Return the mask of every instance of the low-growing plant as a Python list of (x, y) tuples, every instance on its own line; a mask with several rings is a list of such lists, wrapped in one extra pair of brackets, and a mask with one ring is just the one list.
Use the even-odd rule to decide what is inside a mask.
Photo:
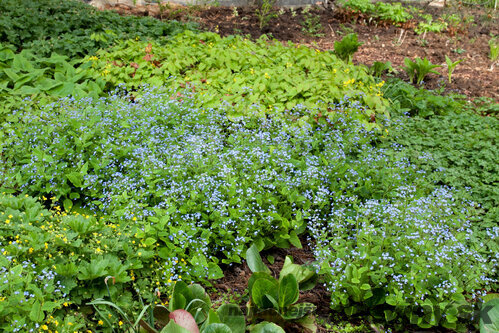
[(339, 2), (338, 0), (338, 5), (343, 8), (349, 9), (355, 11), (363, 13), (366, 13), (374, 11), (374, 5), (369, 1), (371, 0), (340, 0)]
[(253, 273), (248, 282), (248, 287), (250, 295), (250, 300), (248, 303), (248, 315), (250, 322), (262, 318), (275, 323), (285, 328), (290, 323), (299, 324), (315, 332), (315, 320), (310, 314), (315, 310), (316, 306), (310, 303), (297, 303), (300, 290), (307, 290), (311, 289), (315, 286), (317, 279), (317, 275), (312, 269), (300, 266), (292, 263), (292, 259), (288, 256), (286, 259), (279, 275), (279, 279), (276, 279), (270, 275), (270, 271), (261, 258), (257, 247), (254, 243), (246, 252), (246, 258), (248, 265)]
[(386, 21), (397, 23), (402, 23), (406, 22), (412, 18), (412, 15), (403, 7), (401, 3), (392, 3), (376, 2), (374, 9), (374, 12), (377, 18)]
[(451, 82), (451, 77), (454, 70), (458, 64), (464, 61), (464, 59), (461, 59), (454, 62), (446, 55), (445, 57), (448, 71), (448, 79), (449, 85)]
[(341, 41), (335, 41), (334, 46), (334, 51), (337, 56), (345, 62), (350, 63), (352, 60), (353, 55), (363, 43), (358, 41), (358, 37), (356, 33), (351, 33), (344, 37), (343, 37)]
[[(321, 108), (324, 112), (330, 103), (336, 103), (348, 95), (349, 100), (355, 99), (372, 110), (357, 114), (358, 118), (370, 126), (377, 126), (369, 121), (370, 113), (383, 114), (386, 102), (381, 96), (374, 80), (363, 67), (345, 63), (337, 59), (334, 54), (292, 44), (271, 43), (265, 38), (261, 38), (254, 43), (238, 35), (224, 38), (212, 33), (195, 34), (186, 32), (163, 46), (155, 43), (126, 42), (110, 51), (99, 52), (97, 60), (91, 60), (94, 77), (101, 77), (107, 81), (107, 90), (123, 82), (129, 90), (135, 90), (143, 83), (158, 86), (164, 85), (175, 88), (188, 86), (200, 93), (194, 96), (205, 107), (215, 107), (224, 101), (234, 106), (231, 116), (238, 116), (255, 112), (255, 104), (260, 107), (259, 114), (282, 114), (300, 104), (312, 109)], [(353, 40), (353, 44), (345, 42), (341, 54), (348, 57), (358, 43), (353, 35), (346, 40)], [(303, 120), (312, 119), (311, 115), (304, 115)], [(101, 76), (104, 70), (110, 71), (105, 76)]]
[(323, 28), (320, 21), (320, 17), (309, 12), (306, 12), (304, 15), (303, 13), (304, 19), (301, 23), (302, 27), (302, 31), (308, 35), (315, 37), (320, 37), (324, 35), (322, 32), (321, 34), (321, 32)]
[(394, 70), (390, 61), (384, 62), (375, 61), (369, 69), (370, 74), (378, 78), (379, 78), (384, 74), (389, 72), (390, 73), (394, 71)]
[(12, 46), (8, 45), (2, 45), (0, 42), (0, 100), (10, 98), (11, 95), (17, 95), (22, 97), (29, 96), (35, 96), (41, 94), (45, 94), (57, 97), (64, 97), (69, 95), (80, 96), (90, 96), (97, 97), (101, 94), (105, 83), (101, 78), (93, 79), (91, 73), (87, 69), (90, 64), (74, 67), (78, 62), (69, 62), (67, 57), (53, 53), (47, 58), (37, 56), (33, 54), (33, 50), (26, 49), (19, 53), (15, 53)]
[(432, 15), (430, 14), (423, 14), (419, 16), (425, 20), (426, 21), (420, 21), (417, 26), (414, 30), (418, 35), (423, 34), (423, 40), (425, 37), (427, 32), (432, 32), (439, 33), (447, 29), (448, 23), (441, 19), (434, 21)]
[(431, 73), (439, 75), (441, 74), (433, 69), (442, 66), (433, 64), (425, 57), (425, 59), (417, 58), (413, 61), (406, 57), (404, 60), (405, 67), (403, 67), (404, 70), (408, 75), (412, 83), (421, 84), (426, 76)]
[(428, 118), (437, 115), (446, 115), (452, 113), (460, 113), (466, 106), (464, 96), (455, 95), (453, 96), (442, 96), (440, 91), (429, 91), (423, 88), (418, 88), (406, 82), (396, 79), (389, 79), (386, 84), (382, 86), (384, 96), (391, 100), (390, 115), (399, 115), (406, 114), (410, 116), (417, 116), (423, 118)]
[(109, 317), (122, 317), (124, 321), (118, 328), (123, 329), (128, 328), (135, 332), (145, 330), (152, 333), (157, 332), (167, 333), (172, 332), (185, 331), (195, 333), (223, 332), (234, 333), (244, 333), (246, 329), (245, 318), (240, 308), (233, 304), (222, 304), (216, 311), (212, 309), (211, 301), (204, 288), (198, 284), (187, 285), (184, 281), (176, 281), (168, 307), (154, 303), (144, 306), (135, 320), (132, 322), (124, 310), (112, 302), (111, 295), (109, 294), (110, 300), (97, 299), (87, 304), (93, 306), (102, 319), (111, 328), (116, 325), (108, 321)]
[(80, 1), (72, 0), (65, 1), (49, 0), (32, 1), (28, 0), (6, 0), (0, 2), (0, 11), (2, 15), (0, 19), (0, 42), (14, 45), (18, 51), (29, 48), (39, 56), (50, 56), (52, 52), (71, 57), (83, 57), (95, 53), (98, 49), (106, 47), (124, 39), (140, 39), (144, 38), (163, 39), (186, 29), (193, 29), (194, 24), (185, 24), (174, 21), (166, 22), (160, 21), (150, 17), (122, 16), (110, 11), (100, 11)]
[(488, 41), (489, 49), (489, 57), (492, 62), (495, 62), (499, 57), (499, 44), (496, 38), (492, 38)]
[(278, 16), (277, 13), (274, 12), (273, 8), (276, 1), (277, 0), (259, 0), (260, 4), (259, 2), (258, 8), (254, 11), (259, 21), (259, 26), (260, 30), (264, 29), (269, 23), (270, 20)]

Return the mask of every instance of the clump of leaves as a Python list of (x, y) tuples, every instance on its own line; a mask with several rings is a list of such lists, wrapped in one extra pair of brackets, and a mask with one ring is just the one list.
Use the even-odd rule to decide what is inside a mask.
[(489, 47), (489, 56), (490, 60), (494, 62), (495, 61), (498, 59), (499, 55), (499, 44), (497, 40), (497, 38), (492, 38), (488, 41)]
[(143, 307), (138, 316), (133, 322), (122, 308), (113, 303), (109, 293), (109, 301), (102, 298), (93, 301), (87, 304), (92, 305), (105, 323), (111, 328), (118, 326), (108, 320), (112, 317), (124, 317), (124, 325), (121, 329), (127, 327), (135, 332), (140, 332), (144, 330), (151, 333), (158, 332), (166, 333), (175, 332), (206, 333), (213, 332), (244, 333), (246, 329), (245, 318), (240, 308), (233, 304), (223, 304), (215, 311), (212, 307), (211, 301), (204, 288), (198, 284), (187, 284), (181, 280), (175, 283), (168, 307), (158, 304), (153, 305), (157, 299), (153, 297), (153, 303)]
[(37, 1), (23, 0), (2, 0), (0, 4), (0, 42), (4, 42), (14, 45), (18, 51), (30, 47), (40, 56), (48, 56), (53, 52), (71, 57), (82, 57), (93, 54), (97, 50), (108, 46), (119, 40), (149, 38), (158, 39), (173, 35), (185, 29), (193, 29), (194, 25), (180, 23), (175, 21), (165, 22), (149, 17), (123, 16), (110, 11), (99, 11), (81, 1), (73, 0), (62, 1), (58, 0), (41, 0)]
[(451, 83), (451, 77), (453, 72), (457, 65), (463, 61), (465, 60), (463, 59), (461, 59), (454, 62), (446, 55), (445, 57), (448, 71), (448, 82)]
[(260, 30), (264, 29), (268, 24), (271, 19), (276, 17), (279, 15), (273, 11), (273, 7), (276, 1), (277, 0), (259, 0), (259, 4), (255, 12), (258, 18), (259, 22), (259, 26)]
[(291, 323), (302, 325), (312, 331), (316, 330), (314, 317), (310, 315), (315, 309), (315, 305), (308, 303), (297, 303), (300, 290), (309, 290), (313, 288), (317, 280), (317, 275), (312, 269), (298, 265), (292, 263), (292, 259), (288, 256), (279, 275), (279, 279), (273, 278), (268, 267), (263, 263), (257, 247), (254, 243), (246, 252), (246, 258), (248, 265), (253, 273), (248, 283), (248, 287), (250, 295), (250, 300), (248, 303), (248, 317), (253, 321), (261, 318), (278, 324), (283, 327)]
[(341, 41), (335, 41), (334, 46), (334, 51), (337, 56), (344, 61), (350, 63), (352, 60), (353, 55), (363, 43), (358, 41), (358, 37), (356, 33), (351, 33), (343, 37)]
[(390, 61), (384, 62), (375, 61), (369, 69), (370, 74), (378, 78), (379, 78), (384, 74), (393, 72), (394, 70)]
[(433, 64), (425, 57), (425, 59), (417, 58), (413, 61), (406, 57), (404, 60), (405, 67), (403, 67), (404, 70), (408, 75), (412, 83), (421, 84), (426, 76), (431, 73), (439, 75), (441, 74), (433, 69), (442, 66)]

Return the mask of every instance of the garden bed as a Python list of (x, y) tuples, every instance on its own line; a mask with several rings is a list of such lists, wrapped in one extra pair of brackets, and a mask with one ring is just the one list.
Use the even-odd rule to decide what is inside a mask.
[[(364, 18), (360, 17), (357, 22), (352, 22), (357, 16), (343, 13), (339, 10), (327, 9), (320, 7), (313, 7), (304, 14), (303, 9), (276, 9), (272, 10), (277, 16), (270, 19), (266, 27), (259, 29), (259, 18), (254, 7), (183, 6), (171, 4), (165, 7), (160, 14), (159, 6), (152, 5), (130, 8), (126, 6), (106, 7), (122, 14), (147, 15), (168, 20), (191, 21), (198, 22), (202, 29), (219, 33), (223, 36), (235, 34), (248, 35), (255, 39), (264, 34), (284, 42), (291, 41), (323, 50), (333, 50), (334, 42), (341, 39), (346, 33), (357, 32), (360, 41), (364, 43), (354, 57), (354, 62), (370, 65), (375, 61), (390, 61), (395, 68), (400, 69), (404, 64), (404, 58), (427, 57), (432, 63), (442, 65), (440, 70), (442, 77), (431, 75), (424, 86), (429, 89), (444, 88), (446, 92), (464, 94), (471, 98), (489, 97), (499, 101), (499, 86), (496, 81), (499, 76), (499, 65), (490, 60), (488, 40), (499, 33), (497, 12), (475, 6), (441, 8), (419, 5), (422, 11), (437, 17), (447, 14), (458, 13), (464, 18), (473, 16), (474, 20), (471, 24), (459, 23), (459, 32), (449, 29), (440, 33), (429, 32), (424, 37), (415, 33), (414, 29), (417, 25), (414, 19), (401, 27), (381, 22), (369, 21), (368, 17)], [(459, 64), (453, 74), (453, 81), (449, 84), (445, 79), (445, 58), (446, 54), (454, 61), (461, 59), (466, 60)], [(408, 79), (401, 70), (400, 77)]]

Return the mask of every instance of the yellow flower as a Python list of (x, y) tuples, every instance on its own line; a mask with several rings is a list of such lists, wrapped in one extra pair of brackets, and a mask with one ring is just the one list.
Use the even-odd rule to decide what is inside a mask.
[(8, 217), (9, 219), (14, 217), (12, 216), (14, 215), (9, 215)]
[(101, 320), (99, 320), (98, 323), (98, 325), (102, 325), (105, 323)]
[(118, 322), (119, 326), (122, 326), (123, 324), (123, 322), (121, 320)]
[(46, 330), (48, 330), (48, 326), (44, 324), (44, 325), (41, 326), (41, 329)]
[(10, 222), (10, 220), (8, 219), (4, 222), (7, 224), (11, 223)]
[(269, 79), (270, 77), (271, 76), (267, 73), (264, 74), (265, 78)]

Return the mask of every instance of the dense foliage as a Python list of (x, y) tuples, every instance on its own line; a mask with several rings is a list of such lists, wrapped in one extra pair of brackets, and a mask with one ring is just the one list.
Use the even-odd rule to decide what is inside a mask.
[(192, 25), (187, 26), (178, 22), (162, 22), (149, 17), (121, 16), (116, 13), (108, 11), (99, 11), (81, 1), (73, 0), (1, 0), (0, 5), (0, 42), (11, 44), (18, 50), (32, 48), (39, 56), (49, 56), (52, 52), (73, 57), (82, 57), (95, 53), (98, 49), (106, 47), (119, 40), (151, 38), (156, 39), (173, 35), (187, 28), (192, 28)]
[[(232, 36), (224, 38), (212, 33), (179, 32), (188, 26), (97, 11), (77, 1), (4, 1), (0, 2), (0, 252), (0, 330), (7, 332), (125, 331), (142, 317), (141, 327), (177, 327), (187, 309), (195, 326), (245, 331), (243, 316), (237, 305), (224, 304), (216, 312), (203, 288), (196, 281), (207, 285), (224, 274), (224, 268), (245, 261), (254, 273), (248, 282), (247, 319), (314, 328), (313, 304), (298, 301), (299, 291), (314, 288), (317, 276), (331, 294), (331, 309), (351, 316), (359, 315), (396, 329), (444, 327), (460, 331), (473, 323), (493, 327), (480, 313), (498, 314), (497, 289), (499, 211), (497, 135), (499, 106), (483, 99), (471, 104), (459, 96), (443, 96), (398, 80), (381, 81), (369, 75), (368, 68), (350, 63), (359, 42), (353, 33), (336, 45), (334, 53), (261, 38), (255, 42)], [(316, 260), (303, 267), (286, 258), (279, 280), (271, 276), (258, 251), (274, 247), (301, 247), (306, 241)], [(376, 10), (378, 19), (400, 22), (409, 18), (401, 5), (348, 1), (360, 11)], [(256, 332), (283, 332), (279, 326), (265, 322), (248, 326)], [(433, 64), (414, 63), (413, 74), (423, 78)], [(376, 64), (369, 70), (378, 77), (391, 67), (389, 62)], [(196, 296), (204, 301), (193, 305)]]
[[(320, 110), (323, 114), (326, 110), (333, 111), (336, 103), (346, 98), (356, 101), (363, 108), (355, 108), (350, 111), (354, 113), (356, 118), (367, 124), (372, 114), (385, 114), (386, 104), (380, 93), (381, 84), (376, 84), (364, 67), (345, 63), (336, 58), (334, 54), (292, 44), (284, 46), (278, 41), (269, 42), (264, 38), (258, 39), (255, 43), (237, 36), (222, 38), (218, 34), (209, 33), (195, 34), (191, 32), (180, 34), (163, 46), (155, 43), (128, 41), (117, 46), (110, 51), (105, 50), (98, 52), (96, 56), (87, 58), (91, 63), (95, 78), (104, 78), (111, 87), (123, 82), (128, 89), (138, 88), (141, 84), (183, 86), (188, 84), (196, 91), (203, 105), (210, 107), (220, 104), (221, 100), (237, 105), (231, 115), (238, 116), (255, 109), (252, 105), (258, 105), (260, 116), (264, 113), (281, 113), (298, 105)], [(310, 120), (311, 114), (302, 114), (303, 120)]]

